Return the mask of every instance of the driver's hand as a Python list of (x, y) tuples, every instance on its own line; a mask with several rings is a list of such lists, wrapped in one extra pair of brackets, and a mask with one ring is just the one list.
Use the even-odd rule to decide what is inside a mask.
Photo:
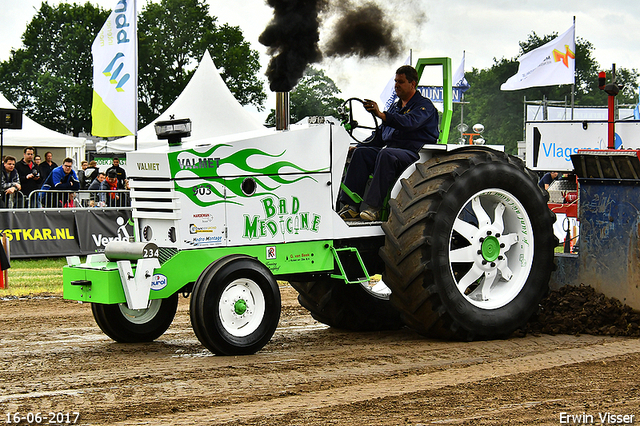
[(378, 106), (376, 102), (372, 100), (368, 99), (364, 99), (364, 107), (367, 111), (376, 115), (378, 115), (380, 111)]

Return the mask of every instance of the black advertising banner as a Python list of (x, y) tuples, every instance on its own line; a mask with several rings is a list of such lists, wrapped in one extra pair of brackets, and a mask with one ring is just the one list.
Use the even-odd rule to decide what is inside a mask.
[(128, 241), (130, 237), (133, 237), (133, 222), (130, 210), (90, 210), (80, 210), (76, 212), (76, 226), (78, 238), (79, 249), (82, 254), (87, 254), (103, 252), (107, 243), (111, 241)]
[(130, 210), (70, 210), (0, 210), (0, 231), (6, 235), (10, 245), (11, 258), (52, 257), (75, 255), (84, 255), (103, 251), (107, 243), (112, 240), (128, 240), (133, 234), (133, 229)]
[(77, 255), (79, 247), (76, 239), (74, 214), (73, 210), (65, 211), (18, 211), (0, 211), (0, 229), (7, 237), (10, 247), (11, 258), (42, 257)]

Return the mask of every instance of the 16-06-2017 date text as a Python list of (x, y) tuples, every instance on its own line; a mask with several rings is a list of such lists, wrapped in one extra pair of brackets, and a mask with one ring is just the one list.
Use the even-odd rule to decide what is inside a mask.
[(28, 412), (26, 413), (15, 412), (11, 413), (6, 413), (6, 424), (44, 424), (53, 425), (76, 424), (80, 416), (80, 412)]

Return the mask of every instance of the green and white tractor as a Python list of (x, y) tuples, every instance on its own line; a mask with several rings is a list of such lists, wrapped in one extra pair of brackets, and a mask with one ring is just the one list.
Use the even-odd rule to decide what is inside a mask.
[[(119, 342), (148, 342), (162, 336), (174, 319), (180, 294), (190, 294), (190, 315), (194, 332), (203, 345), (217, 355), (253, 354), (269, 342), (278, 325), (281, 307), (278, 280), (288, 281), (299, 293), (299, 302), (319, 321), (333, 327), (360, 331), (409, 327), (425, 335), (462, 340), (505, 338), (526, 323), (547, 291), (556, 241), (552, 231), (554, 216), (547, 207), (547, 195), (538, 188), (536, 176), (519, 159), (487, 146), (425, 145), (419, 160), (402, 174), (390, 193), (386, 221), (377, 222), (345, 221), (338, 216), (338, 196), (355, 123), (347, 118), (349, 130), (327, 119), (309, 125), (184, 142), (172, 138), (166, 147), (128, 153), (135, 242), (113, 241), (102, 253), (88, 256), (85, 263), (71, 261), (64, 269), (64, 298), (91, 303), (96, 322), (107, 335)], [(435, 64), (443, 67), (444, 109), (441, 128), (448, 130), (451, 118), (450, 59), (419, 59), (418, 71)], [(369, 284), (374, 273), (383, 275), (378, 285)], [(440, 140), (448, 140), (444, 130)]]

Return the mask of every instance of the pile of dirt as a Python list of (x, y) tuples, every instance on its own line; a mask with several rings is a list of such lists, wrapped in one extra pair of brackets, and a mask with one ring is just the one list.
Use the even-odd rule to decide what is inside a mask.
[(530, 334), (583, 334), (640, 337), (640, 312), (634, 310), (627, 305), (623, 305), (619, 300), (607, 297), (588, 286), (565, 286), (556, 291), (552, 291), (541, 303), (538, 312), (534, 314), (525, 328), (516, 333), (520, 335)]

